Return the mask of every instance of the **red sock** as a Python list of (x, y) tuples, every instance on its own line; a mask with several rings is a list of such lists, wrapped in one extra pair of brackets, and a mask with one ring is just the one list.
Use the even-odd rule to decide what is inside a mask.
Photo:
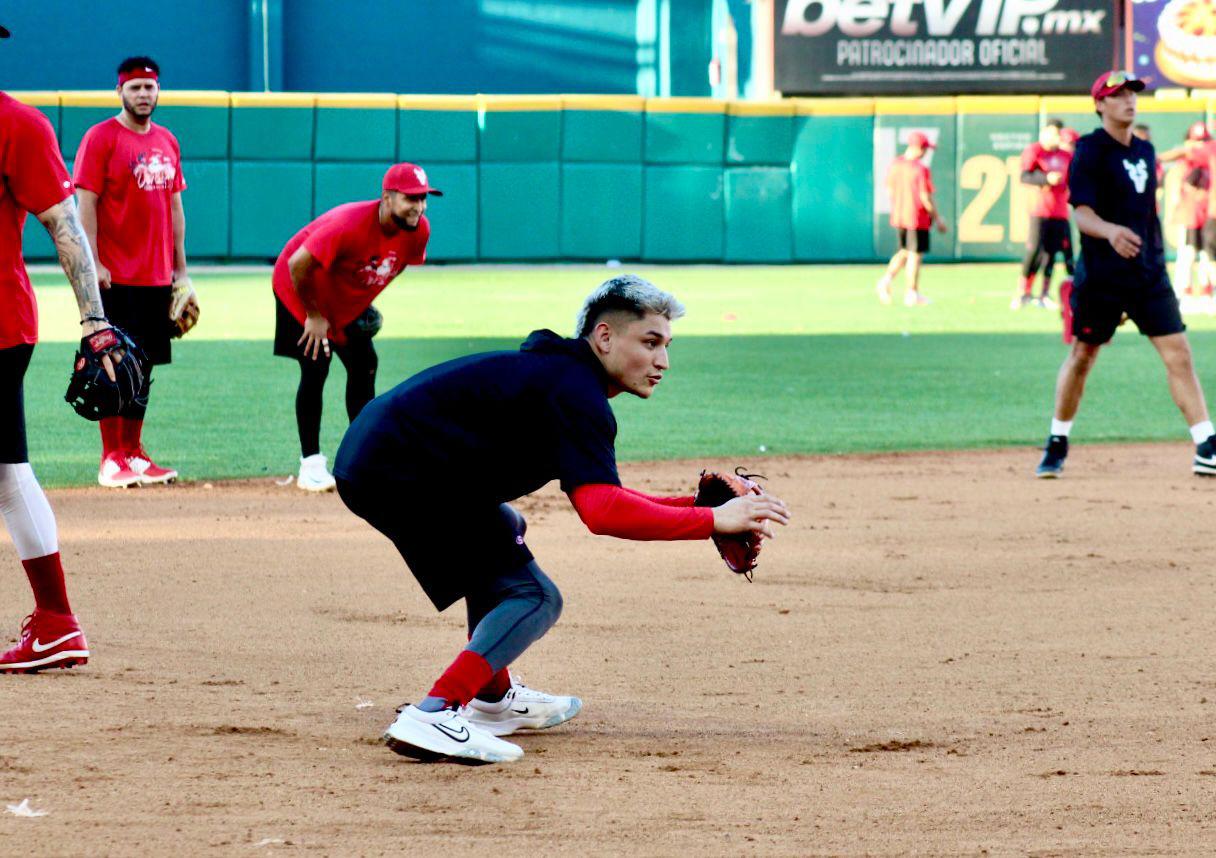
[(1024, 276), (1021, 279), (1021, 283), (1024, 295), (1028, 296), (1032, 295), (1033, 289), (1033, 285), (1034, 275)]
[(142, 450), (142, 431), (143, 419), (121, 417), (121, 436), (123, 449), (128, 452), (136, 452)]
[(101, 418), (99, 423), (103, 446), (103, 456), (116, 452), (120, 452), (123, 448), (123, 433), (122, 418), (116, 417)]
[(492, 678), (493, 672), (489, 664), (480, 654), (464, 649), (439, 679), (435, 683), (428, 696), (440, 698), (450, 703), (467, 704)]
[(60, 554), (56, 553), (22, 561), (35, 597), (35, 602), (38, 609), (61, 614), (72, 614), (71, 608), (68, 600)]
[(488, 701), (499, 701), (510, 689), (512, 684), (508, 668), (503, 668), (493, 675), (487, 684), (480, 689), (475, 696)]

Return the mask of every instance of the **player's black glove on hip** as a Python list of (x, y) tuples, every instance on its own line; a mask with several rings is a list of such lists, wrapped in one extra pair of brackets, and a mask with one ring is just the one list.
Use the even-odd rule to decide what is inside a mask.
[[(122, 331), (115, 327), (109, 327), (82, 338), (65, 398), (78, 414), (89, 420), (95, 421), (119, 415), (131, 403), (146, 403), (150, 381), (146, 372), (147, 360), (141, 349)], [(102, 357), (109, 355), (116, 379), (110, 379), (102, 362)]]

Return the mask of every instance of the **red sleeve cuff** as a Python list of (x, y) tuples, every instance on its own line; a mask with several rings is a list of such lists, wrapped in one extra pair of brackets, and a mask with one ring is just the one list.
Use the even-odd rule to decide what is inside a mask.
[(571, 500), (581, 519), (593, 533), (637, 540), (679, 540), (706, 539), (713, 534), (713, 513), (711, 508), (664, 504), (651, 499), (641, 493), (608, 484), (590, 484), (580, 486), (570, 493)]

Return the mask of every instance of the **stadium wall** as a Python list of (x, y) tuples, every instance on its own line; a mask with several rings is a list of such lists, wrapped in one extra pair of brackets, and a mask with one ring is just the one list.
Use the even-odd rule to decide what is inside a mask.
[[(938, 200), (951, 232), (934, 238), (932, 260), (1017, 260), (1026, 234), (1028, 189), (1019, 184), (1019, 156), (1046, 116), (1056, 116), (1085, 133), (1096, 125), (1089, 99), (1080, 97), (955, 97), (888, 99), (795, 99), (766, 103), (690, 98), (645, 99), (635, 96), (435, 95), (188, 92), (165, 90), (156, 116), (181, 142), (186, 179), (187, 251), (194, 261), (265, 261), (273, 258), (299, 226), (340, 202), (376, 197), (384, 168), (398, 159), (421, 163), (446, 195), (431, 204), (431, 261), (631, 260), (712, 263), (871, 262), (887, 257), (893, 248), (884, 183), (885, 170), (915, 129), (936, 142), (931, 161)], [(13, 92), (51, 118), (69, 164), (87, 127), (118, 111), (114, 92)], [(1161, 149), (1180, 142), (1189, 123), (1214, 115), (1216, 98), (1143, 99), (1140, 110)], [(32, 218), (26, 228), (26, 258), (50, 261), (54, 248)], [(1169, 211), (1182, 175), (1173, 169), (1164, 182), (1163, 211)]]

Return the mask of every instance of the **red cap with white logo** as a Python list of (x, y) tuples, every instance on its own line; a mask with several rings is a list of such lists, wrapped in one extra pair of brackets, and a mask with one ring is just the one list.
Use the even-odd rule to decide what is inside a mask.
[(912, 131), (908, 137), (908, 146), (923, 149), (934, 149), (934, 145), (925, 134), (919, 131)]
[(410, 195), (427, 194), (437, 196), (443, 196), (442, 192), (429, 186), (427, 175), (421, 167), (410, 163), (398, 163), (389, 168), (384, 177), (383, 184), (383, 190), (391, 190)]
[(1211, 135), (1207, 126), (1203, 121), (1195, 121), (1189, 128), (1187, 134), (1187, 140), (1194, 141), (1207, 141), (1211, 139)]

